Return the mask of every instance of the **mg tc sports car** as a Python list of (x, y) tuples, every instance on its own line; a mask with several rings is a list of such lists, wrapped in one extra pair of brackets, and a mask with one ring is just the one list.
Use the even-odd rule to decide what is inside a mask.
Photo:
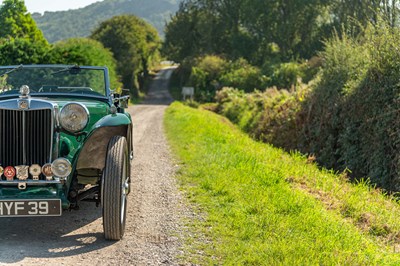
[(125, 227), (127, 196), (130, 190), (130, 180), (131, 174), (130, 161), (133, 157), (132, 146), (132, 124), (130, 115), (126, 111), (129, 96), (121, 96), (111, 91), (107, 67), (57, 65), (19, 65), (19, 66), (0, 66), (0, 217), (60, 216), (63, 210), (77, 209), (81, 200), (93, 201), (102, 208), (103, 225), (105, 238), (111, 240), (120, 240), (123, 236)]

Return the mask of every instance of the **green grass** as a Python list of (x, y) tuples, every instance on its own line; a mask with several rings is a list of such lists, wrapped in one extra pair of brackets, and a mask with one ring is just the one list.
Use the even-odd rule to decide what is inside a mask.
[(182, 188), (188, 199), (198, 206), (202, 219), (188, 221), (191, 232), (187, 237), (186, 242), (188, 246), (186, 261), (203, 265), (219, 264), (232, 265), (399, 265), (400, 261), (399, 249), (400, 227), (399, 217), (400, 207), (395, 201), (370, 187), (367, 182), (354, 185), (347, 182), (344, 174), (339, 175), (320, 169), (299, 154), (288, 154), (269, 145), (256, 142), (240, 131), (224, 118), (207, 111), (193, 109), (175, 102), (167, 110), (165, 118), (166, 131), (173, 150), (181, 164), (179, 177)]

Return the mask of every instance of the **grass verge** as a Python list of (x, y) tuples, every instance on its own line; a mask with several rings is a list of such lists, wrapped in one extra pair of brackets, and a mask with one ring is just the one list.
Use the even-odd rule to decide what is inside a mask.
[(191, 222), (192, 235), (204, 235), (208, 241), (198, 241), (188, 237), (187, 242), (190, 246), (188, 260), (193, 263), (203, 264), (266, 265), (312, 265), (316, 264), (331, 265), (396, 265), (400, 263), (399, 247), (400, 223), (397, 218), (400, 213), (400, 207), (394, 200), (373, 189), (365, 181), (356, 185), (346, 182), (345, 174), (337, 175), (329, 171), (319, 169), (299, 154), (288, 154), (269, 145), (256, 142), (240, 131), (226, 119), (207, 111), (193, 109), (176, 102), (167, 109), (165, 123), (167, 135), (173, 149), (182, 165), (179, 176), (182, 187), (188, 198), (200, 208), (205, 218)]

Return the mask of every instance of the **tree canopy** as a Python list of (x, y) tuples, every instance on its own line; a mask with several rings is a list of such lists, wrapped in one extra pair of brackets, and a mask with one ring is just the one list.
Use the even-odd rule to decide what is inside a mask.
[(332, 30), (358, 33), (369, 23), (375, 23), (381, 18), (394, 27), (398, 24), (398, 0), (374, 0), (370, 1), (342, 0), (273, 0), (269, 1), (261, 0), (186, 0), (180, 4), (179, 10), (166, 26), (166, 35), (163, 49), (166, 55), (177, 61), (181, 61), (188, 57), (195, 57), (207, 54), (218, 54), (233, 59), (242, 57), (257, 65), (261, 65), (275, 58), (278, 49), (278, 59), (285, 62), (298, 59), (308, 59), (323, 49), (323, 41), (332, 36)]
[(0, 38), (12, 39), (21, 38), (27, 39), (31, 41), (36, 43), (47, 44), (47, 41), (44, 37), (42, 33), (37, 27), (35, 22), (27, 11), (24, 0), (4, 0), (2, 5), (0, 5)]
[(45, 46), (39, 43), (34, 43), (29, 40), (22, 38), (8, 40), (6, 39), (0, 39), (0, 65), (7, 65), (30, 64), (36, 64), (48, 62), (49, 58), (48, 59), (49, 46)]
[(107, 66), (109, 70), (111, 85), (111, 87), (115, 89), (121, 87), (117, 74), (115, 70), (116, 66), (116, 63), (112, 53), (107, 49), (99, 42), (91, 39), (85, 38), (72, 38), (67, 40), (55, 43), (52, 49), (49, 53), (49, 63), (60, 64), (90, 65), (97, 66)]
[(151, 60), (156, 55), (160, 45), (160, 41), (156, 30), (144, 21), (132, 15), (120, 15), (112, 18), (101, 23), (92, 33), (91, 38), (100, 41), (104, 46), (112, 51), (117, 62), (117, 71), (121, 76), (122, 82), (125, 88), (130, 90), (134, 97), (138, 97), (139, 93), (141, 78), (148, 73), (148, 65)]

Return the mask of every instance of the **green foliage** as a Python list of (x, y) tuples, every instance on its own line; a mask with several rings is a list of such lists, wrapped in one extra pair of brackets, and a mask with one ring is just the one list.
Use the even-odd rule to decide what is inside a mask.
[[(167, 25), (163, 52), (166, 56), (178, 62), (183, 62), (187, 57), (196, 58), (207, 54), (222, 55), (227, 59), (235, 61), (240, 58), (244, 58), (253, 65), (261, 67), (267, 63), (272, 65), (311, 58), (323, 49), (323, 40), (329, 38), (334, 30), (340, 29), (339, 35), (350, 33), (356, 35), (360, 34), (369, 23), (377, 24), (381, 20), (393, 27), (399, 24), (399, 1), (375, 0), (362, 2), (353, 0), (349, 1), (337, 0), (328, 1), (324, 0), (310, 0), (306, 1), (292, 0), (282, 1), (274, 0), (270, 1), (260, 0), (186, 0), (181, 3), (178, 11)], [(295, 72), (294, 65), (283, 65), (277, 74), (288, 71)]]
[(28, 64), (32, 64), (49, 63), (49, 58), (48, 54), (50, 49), (51, 48), (40, 43), (36, 43), (24, 38), (18, 38), (16, 39), (0, 39), (0, 65), (9, 65)]
[(115, 69), (116, 69), (116, 63), (111, 52), (105, 48), (100, 42), (91, 39), (85, 38), (73, 38), (75, 39), (70, 39), (54, 44), (50, 54), (51, 59), (51, 63), (58, 64), (85, 65), (104, 66), (108, 67), (109, 71), (110, 79), (112, 88), (120, 88), (121, 84), (118, 79)]
[(192, 12), (189, 10), (183, 10), (172, 17), (170, 22), (165, 26), (166, 34), (162, 49), (162, 53), (170, 59), (179, 62), (183, 63), (186, 58), (196, 55), (201, 48), (207, 46), (202, 46), (202, 43), (200, 43), (200, 39), (196, 31), (193, 30), (196, 23), (202, 21), (203, 23), (209, 20), (199, 19), (200, 15), (199, 12)]
[[(115, 70), (116, 64), (112, 54), (109, 50), (105, 49), (102, 44), (97, 41), (83, 38), (79, 39), (72, 39), (58, 43), (51, 47), (44, 38), (40, 30), (37, 29), (35, 23), (27, 11), (23, 1), (17, 0), (5, 0), (0, 7), (0, 22), (2, 26), (0, 29), (0, 65), (35, 64), (49, 64), (53, 63), (60, 64), (97, 65), (108, 66), (111, 80), (111, 86), (115, 88), (120, 88), (121, 84)], [(147, 28), (147, 25), (141, 24), (142, 27), (146, 29), (146, 34), (144, 38), (150, 43), (156, 43), (158, 39), (157, 33), (151, 29)], [(148, 56), (155, 54), (159, 46), (153, 45), (149, 45), (146, 50), (140, 51)]]
[(309, 57), (322, 47), (321, 39), (327, 35), (323, 28), (329, 23), (328, 3), (320, 0), (304, 1), (292, 0), (288, 3), (279, 1), (241, 0), (220, 0), (216, 1), (198, 0), (187, 0), (182, 3), (177, 13), (167, 25), (164, 49), (165, 54), (172, 59), (180, 62), (187, 57), (196, 57), (206, 54), (223, 54), (233, 61), (242, 57), (252, 63), (260, 66), (274, 55), (270, 48), (273, 43), (279, 48), (280, 60), (288, 60), (299, 57), (303, 58)]
[(248, 49), (252, 42), (248, 32), (246, 30), (242, 31), (240, 27), (240, 8), (245, 3), (239, 0), (207, 1), (189, 1), (181, 2), (179, 10), (166, 26), (165, 31), (165, 40), (163, 50), (165, 55), (175, 61), (181, 62), (188, 57), (196, 58), (206, 54), (219, 54), (228, 55), (234, 59), (245, 56), (242, 53), (248, 54)]
[[(290, 155), (269, 145), (253, 141), (235, 128), (228, 120), (209, 112), (188, 108), (176, 102), (166, 110), (165, 125), (168, 138), (181, 163), (181, 167), (178, 177), (185, 194), (200, 210), (201, 219), (192, 219), (189, 228), (184, 264), (209, 265), (363, 265), (397, 265), (400, 259), (397, 248), (398, 240), (395, 236), (400, 229), (399, 215), (400, 207), (394, 200), (384, 196), (364, 182), (354, 185), (347, 182), (344, 174), (336, 175), (307, 162), (306, 158), (295, 153)], [(242, 94), (240, 91), (226, 90), (225, 93)]]
[(344, 122), (338, 137), (338, 148), (339, 160), (342, 165), (348, 165), (360, 173), (370, 176), (375, 183), (387, 189), (399, 191), (400, 187), (399, 178), (400, 168), (398, 151), (400, 147), (398, 110), (400, 110), (399, 98), (400, 94), (399, 76), (400, 66), (400, 56), (397, 50), (400, 43), (400, 32), (398, 28), (379, 27), (371, 30), (364, 46), (368, 50), (370, 60), (364, 77), (360, 82), (353, 85), (343, 103), (342, 118)]
[(31, 41), (37, 43), (35, 44), (47, 45), (47, 42), (42, 33), (36, 26), (35, 22), (27, 11), (26, 7), (23, 0), (4, 0), (0, 8), (0, 38), (8, 39), (8, 40), (16, 38), (24, 38)]
[(196, 99), (202, 102), (213, 101), (215, 93), (223, 87), (230, 87), (237, 88), (246, 92), (251, 92), (276, 85), (280, 88), (294, 88), (300, 84), (303, 77), (307, 81), (316, 74), (313, 71), (319, 67), (306, 63), (301, 64), (293, 62), (291, 63), (286, 63), (268, 66), (267, 75), (263, 75), (263, 70), (255, 66), (250, 65), (247, 60), (240, 58), (234, 61), (228, 61), (218, 56), (213, 55), (209, 55), (192, 60), (185, 60), (178, 70), (176, 74), (182, 78), (181, 86), (189, 85), (195, 87), (196, 91)]
[(227, 117), (233, 122), (239, 125), (241, 129), (248, 133), (255, 138), (275, 145), (279, 147), (283, 147), (288, 150), (299, 149), (299, 140), (301, 136), (300, 130), (302, 125), (298, 123), (298, 114), (302, 107), (302, 103), (309, 92), (310, 88), (303, 85), (298, 87), (295, 91), (289, 92), (286, 90), (278, 90), (275, 88), (268, 89), (264, 92), (244, 93), (236, 89), (229, 88), (225, 88), (218, 92), (216, 98), (218, 106), (217, 111)]
[(181, 78), (181, 86), (189, 85), (195, 87), (196, 93), (196, 99), (202, 102), (209, 102), (214, 100), (215, 93), (224, 86), (229, 87), (235, 87), (245, 91), (253, 91), (258, 88), (265, 88), (268, 81), (268, 78), (264, 76), (259, 68), (251, 65), (243, 58), (233, 61), (228, 61), (219, 56), (209, 55), (208, 56), (200, 57), (193, 60), (185, 60), (180, 66), (176, 74)]
[(247, 92), (251, 92), (257, 89), (263, 89), (266, 87), (267, 77), (263, 76), (261, 70), (257, 67), (250, 65), (245, 59), (242, 58), (230, 63), (227, 67), (223, 74), (220, 78), (221, 83), (225, 86), (233, 87), (238, 88)]
[(263, 102), (262, 93), (258, 92), (251, 94), (245, 94), (244, 92), (237, 89), (225, 87), (217, 93), (216, 98), (217, 102), (217, 106), (216, 110), (220, 113), (224, 115), (232, 121), (240, 126), (240, 128), (247, 132), (252, 134), (257, 126), (263, 111)]
[(227, 62), (221, 58), (216, 56), (205, 56), (205, 57), (197, 59), (192, 67), (190, 77), (190, 84), (196, 89), (196, 93), (195, 98), (201, 101), (211, 101), (215, 95), (215, 93), (219, 86), (219, 82), (218, 81), (224, 69)]
[(111, 50), (117, 62), (117, 72), (121, 77), (124, 88), (129, 89), (134, 98), (138, 98), (140, 89), (143, 85), (145, 78), (147, 77), (149, 65), (153, 59), (157, 58), (157, 55), (160, 42), (155, 30), (148, 24), (144, 21), (132, 15), (120, 15), (112, 18), (101, 23), (96, 30), (92, 33), (91, 38), (101, 42), (107, 48)]
[(279, 88), (290, 88), (299, 84), (301, 80), (304, 76), (304, 65), (296, 63), (297, 62), (290, 62), (288, 63), (283, 63), (276, 66), (273, 70), (271, 77), (270, 85), (275, 86)]
[[(307, 118), (305, 124), (304, 133), (306, 137), (303, 141), (305, 146), (308, 146), (305, 151), (318, 154), (318, 161), (329, 167), (339, 167), (338, 142), (338, 135), (343, 128), (342, 105), (346, 94), (352, 92), (365, 77), (370, 59), (368, 49), (359, 41), (349, 38), (345, 35), (341, 38), (335, 35), (333, 39), (326, 43), (326, 48), (322, 55), (324, 59), (324, 66), (322, 72), (321, 79), (305, 104), (303, 116)], [(356, 169), (350, 164), (349, 168), (356, 172)]]
[(50, 48), (42, 33), (38, 28), (25, 7), (24, 1), (20, 0), (4, 0), (0, 7), (0, 65), (31, 64), (45, 63), (49, 60), (47, 55)]
[(94, 3), (83, 8), (65, 11), (47, 12), (43, 14), (35, 13), (31, 15), (39, 27), (43, 32), (48, 41), (51, 43), (70, 38), (79, 37), (88, 37), (91, 33), (100, 23), (113, 17), (124, 14), (134, 15), (144, 19), (156, 28), (160, 36), (163, 36), (165, 22), (170, 20), (170, 16), (178, 9), (178, 0), (153, 0), (149, 1), (135, 0), (102, 0)]
[(392, 28), (386, 24), (381, 24), (377, 27), (371, 26), (367, 28), (363, 38), (354, 39), (346, 35), (339, 36), (335, 34), (331, 40), (326, 42), (326, 50), (321, 54), (324, 64), (322, 70), (317, 79), (307, 86), (300, 85), (290, 92), (270, 89), (262, 93), (245, 94), (234, 90), (223, 90), (217, 95), (218, 111), (225, 115), (254, 137), (289, 150), (296, 149), (308, 154), (313, 154), (321, 165), (340, 170), (350, 169), (352, 176), (359, 178), (367, 176), (377, 185), (387, 190), (400, 191), (400, 157), (397, 152), (400, 148), (398, 109), (400, 111), (400, 75), (400, 55), (397, 51), (400, 44), (400, 29)]

